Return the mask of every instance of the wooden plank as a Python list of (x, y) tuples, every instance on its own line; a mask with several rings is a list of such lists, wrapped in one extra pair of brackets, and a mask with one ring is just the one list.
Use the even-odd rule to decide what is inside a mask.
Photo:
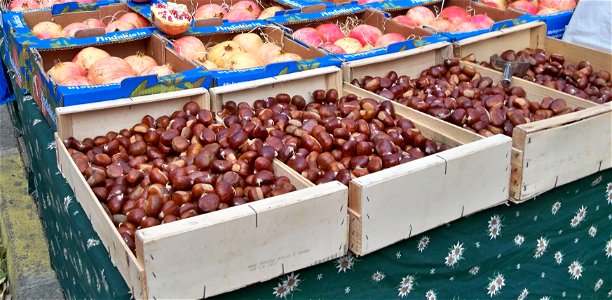
[(92, 104), (88, 104), (64, 107), (60, 107), (56, 108), (58, 123), (58, 134), (63, 138), (72, 136), (78, 139), (104, 134), (109, 130), (119, 130), (125, 128), (130, 128), (135, 124), (139, 123), (144, 115), (151, 114), (154, 118), (164, 115), (168, 115), (177, 110), (181, 110), (184, 104), (192, 100), (196, 101), (201, 107), (209, 105), (205, 103), (210, 101), (206, 89), (198, 88), (197, 89), (187, 90), (169, 93), (138, 97), (131, 99), (122, 99)]
[(559, 125), (572, 123), (581, 120), (585, 119), (602, 114), (608, 113), (612, 111), (612, 102), (609, 102), (568, 114), (557, 116), (556, 117), (535, 122), (524, 124), (518, 126), (522, 130), (529, 134), (533, 132), (544, 130), (549, 128), (558, 127)]
[[(236, 103), (245, 102), (251, 105), (258, 99), (263, 99), (271, 96), (275, 96), (279, 93), (291, 93), (291, 95), (300, 95), (304, 96), (309, 95), (316, 89), (328, 89), (335, 88), (341, 90), (341, 85), (335, 85), (342, 77), (341, 70), (336, 67), (326, 67), (317, 69), (283, 75), (275, 77), (239, 83), (211, 88), (210, 90), (212, 101), (212, 110), (216, 112), (220, 111), (223, 103), (230, 101), (235, 101)], [(309, 97), (304, 98), (309, 102)], [(329, 84), (335, 84), (330, 86)]]
[(542, 22), (532, 22), (511, 27), (462, 40), (453, 44), (455, 57), (461, 58), (469, 55), (474, 54), (477, 60), (488, 61), (490, 56), (494, 54), (500, 54), (507, 49), (521, 50), (527, 47), (536, 48), (543, 48), (546, 36), (546, 25)]
[(552, 38), (546, 38), (546, 54), (556, 53), (563, 54), (565, 58), (565, 64), (576, 64), (583, 60), (587, 60), (591, 63), (594, 72), (601, 70), (606, 70), (610, 72), (612, 71), (612, 54), (587, 47)]
[[(586, 108), (598, 105), (596, 103), (553, 89), (513, 76), (511, 86), (520, 86), (525, 90), (528, 100), (540, 102), (544, 97), (551, 97), (554, 99), (561, 99), (565, 100), (568, 106), (573, 108), (578, 107), (582, 107)], [(461, 65), (469, 65), (473, 67), (484, 77), (491, 77), (495, 83), (499, 82), (502, 78), (502, 73), (495, 70), (483, 67), (477, 64), (466, 62), (461, 62)]]
[(287, 176), (292, 184), (298, 189), (303, 189), (315, 186), (315, 184), (311, 182), (307, 179), (300, 175), (299, 173), (283, 163), (279, 159), (274, 159), (273, 166), (274, 172), (276, 176)]
[(366, 254), (477, 211), (503, 203), (508, 199), (508, 185), (510, 177), (510, 138), (500, 135), (474, 142), (369, 175), (355, 179), (351, 183), (361, 188), (362, 197), (361, 206), (361, 255)]
[(593, 117), (556, 127), (534, 132), (528, 134), (523, 153), (523, 170), (521, 188), (521, 200), (530, 198), (558, 186), (611, 167), (611, 142), (612, 130), (610, 124), (612, 124), (612, 112), (607, 112)]
[(200, 298), (212, 296), (250, 284), (268, 279), (344, 255), (347, 250), (347, 187), (337, 182), (331, 182), (309, 189), (305, 189), (226, 210), (207, 214), (180, 221), (141, 230), (137, 234), (137, 239), (143, 244), (148, 293), (149, 298)]
[(521, 196), (521, 186), (523, 170), (523, 151), (517, 149), (513, 147), (511, 155), (511, 169), (510, 192), (510, 197), (511, 201), (516, 202), (520, 202)]
[[(372, 76), (384, 76), (391, 70), (403, 75), (407, 75), (413, 78), (417, 77), (422, 70), (441, 62), (436, 60), (436, 51), (441, 51), (445, 57), (452, 57), (452, 46), (446, 42), (440, 42), (405, 51), (377, 56), (360, 60), (343, 63), (342, 67), (344, 76), (344, 81), (349, 82), (356, 78), (360, 79), (367, 75)], [(409, 59), (410, 63), (404, 61)]]
[(64, 146), (57, 132), (55, 138), (59, 168), (73, 190), (76, 199), (82, 207), (91, 222), (93, 227), (108, 251), (112, 261), (119, 271), (136, 299), (147, 298), (142, 288), (144, 281), (144, 271), (142, 265), (138, 262), (121, 237), (99, 202), (91, 190)]
[[(349, 250), (359, 255), (362, 251), (362, 230), (361, 225), (362, 223), (361, 216), (357, 213), (350, 207), (348, 208), (349, 222)], [(350, 194), (350, 188), (349, 191)]]

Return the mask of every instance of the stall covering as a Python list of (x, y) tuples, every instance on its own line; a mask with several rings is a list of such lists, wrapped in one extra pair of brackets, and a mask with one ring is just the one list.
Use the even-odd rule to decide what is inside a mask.
[(578, 4), (570, 21), (563, 37), (564, 41), (578, 44), (612, 53), (612, 1), (606, 0), (581, 0)]

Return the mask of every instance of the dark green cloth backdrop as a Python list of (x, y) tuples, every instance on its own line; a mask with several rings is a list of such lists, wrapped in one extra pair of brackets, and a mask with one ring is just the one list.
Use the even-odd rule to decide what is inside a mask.
[[(608, 170), (558, 188), (521, 205), (504, 205), (481, 212), (396, 244), (364, 257), (348, 256), (220, 296), (229, 299), (243, 298), (254, 299), (350, 298), (475, 299), (603, 299), (612, 297), (612, 171)], [(108, 254), (70, 188), (57, 169), (53, 134), (32, 97), (17, 94), (17, 101), (10, 104), (14, 124), (21, 130), (30, 161), (29, 172), (31, 191), (36, 198), (49, 243), (52, 264), (57, 273), (67, 298), (130, 298), (131, 294), (121, 276), (111, 263)]]

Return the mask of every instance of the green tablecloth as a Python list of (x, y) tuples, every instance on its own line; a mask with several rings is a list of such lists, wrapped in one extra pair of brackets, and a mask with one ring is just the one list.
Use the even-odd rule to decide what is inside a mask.
[[(612, 170), (607, 170), (558, 188), (523, 204), (496, 207), (479, 213), (396, 244), (364, 257), (348, 256), (223, 295), (218, 298), (353, 298), (502, 299), (599, 299), (612, 298)], [(37, 199), (49, 242), (52, 263), (68, 298), (130, 298), (130, 293), (120, 274), (112, 265), (106, 251), (68, 185), (57, 169), (53, 133), (32, 98), (19, 95), (13, 107), (15, 123), (20, 126), (31, 163), (29, 173), (32, 191)]]

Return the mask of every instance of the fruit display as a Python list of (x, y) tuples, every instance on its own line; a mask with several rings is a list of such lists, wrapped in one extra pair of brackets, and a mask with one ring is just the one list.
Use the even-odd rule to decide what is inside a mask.
[(541, 99), (528, 99), (525, 90), (519, 86), (512, 86), (506, 89), (495, 83), (492, 78), (483, 76), (472, 67), (467, 65), (461, 66), (458, 58), (444, 60), (443, 64), (434, 65), (422, 71), (417, 79), (404, 75), (398, 76), (393, 70), (384, 76), (373, 77), (369, 76), (359, 79), (354, 79), (351, 83), (364, 89), (407, 106), (482, 135), (489, 136), (502, 133), (511, 137), (515, 126), (581, 110), (582, 107), (570, 108), (563, 99), (555, 99), (548, 97)]
[(85, 47), (75, 56), (72, 61), (58, 62), (46, 72), (57, 85), (64, 86), (99, 85), (100, 84), (119, 83), (124, 79), (130, 77), (152, 75), (163, 76), (173, 74), (174, 72), (169, 64), (159, 65), (153, 58), (142, 53), (138, 53), (122, 58), (112, 56), (107, 52), (95, 47)]
[(168, 35), (173, 36), (178, 35), (188, 30), (192, 21), (192, 17), (188, 10), (186, 5), (174, 3), (175, 2), (170, 2), (166, 3), (158, 3), (151, 5), (151, 11), (154, 24), (158, 30)]
[(486, 5), (500, 9), (510, 8), (528, 13), (534, 15), (548, 15), (563, 11), (573, 10), (576, 6), (576, 1), (574, 0), (500, 0), (485, 0), (481, 1)]
[(202, 19), (220, 18), (229, 22), (233, 22), (253, 20), (259, 19), (261, 20), (273, 17), (277, 11), (281, 11), (285, 9), (280, 6), (274, 5), (266, 7), (265, 8), (256, 2), (247, 0), (241, 0), (230, 5), (224, 4), (220, 5), (215, 3), (201, 4), (195, 10), (193, 17), (195, 20)]
[(11, 0), (7, 8), (12, 11), (19, 11), (26, 10), (43, 8), (47, 8), (52, 6), (56, 4), (71, 2), (75, 2), (79, 4), (85, 4), (98, 2), (95, 0), (78, 0), (74, 1), (56, 0)]
[(273, 63), (303, 60), (299, 54), (284, 51), (282, 47), (271, 41), (263, 41), (269, 40), (264, 32), (261, 35), (251, 32), (235, 34), (231, 39), (217, 43), (213, 43), (207, 47), (199, 38), (192, 36), (183, 36), (173, 41), (174, 48), (179, 54), (200, 64), (209, 70), (232, 70), (245, 69), (264, 66)]
[[(542, 49), (537, 49), (527, 48), (519, 51), (507, 50), (500, 54), (503, 60), (514, 61), (522, 57), (530, 64), (530, 68), (522, 78), (575, 96), (601, 104), (612, 101), (611, 89), (612, 87), (611, 75), (609, 70), (594, 70), (590, 63), (585, 60), (578, 62), (578, 64), (566, 64), (564, 55), (553, 53), (548, 54)], [(469, 55), (463, 59), (472, 62), (476, 62), (476, 58), (473, 55)], [(479, 64), (487, 67), (491, 67), (489, 63), (484, 61)]]
[(478, 14), (472, 15), (464, 8), (457, 6), (448, 6), (441, 10), (437, 17), (432, 10), (423, 6), (416, 6), (408, 10), (405, 15), (398, 15), (392, 19), (407, 26), (415, 27), (424, 26), (429, 27), (441, 32), (463, 32), (490, 28), (496, 22), (485, 14)]
[(151, 26), (149, 21), (139, 14), (132, 12), (127, 12), (118, 17), (110, 16), (101, 20), (93, 18), (90, 18), (84, 21), (71, 23), (63, 27), (59, 24), (49, 21), (40, 22), (32, 27), (32, 33), (37, 37), (41, 39), (50, 39), (64, 37), (74, 37), (78, 31), (96, 28), (103, 28), (107, 33), (111, 32), (131, 30), (131, 29), (142, 28)]
[(309, 45), (317, 47), (321, 47), (335, 54), (350, 54), (367, 51), (380, 47), (385, 47), (394, 43), (405, 41), (406, 37), (398, 33), (390, 33), (384, 34), (379, 28), (366, 24), (360, 24), (359, 20), (355, 18), (347, 18), (348, 22), (344, 25), (340, 25), (328, 22), (319, 25), (315, 28), (311, 27), (303, 27), (293, 32), (293, 37)]
[(359, 98), (352, 93), (342, 97), (335, 88), (327, 90), (315, 90), (308, 101), (301, 95), (278, 94), (274, 96), (254, 101), (252, 106), (244, 102), (237, 104), (231, 101), (225, 103), (218, 115), (222, 118), (226, 126), (240, 125), (250, 138), (257, 138), (263, 140), (263, 148), (277, 154), (277, 158), (312, 182), (320, 184), (336, 180), (348, 186), (350, 179), (366, 175), (448, 149), (448, 145), (438, 143), (424, 136), (412, 122), (396, 114), (393, 104), (389, 101), (379, 102), (370, 98)]
[(287, 176), (276, 176), (273, 169), (274, 149), (263, 145), (263, 141), (249, 133), (249, 127), (233, 122), (228, 128), (215, 122), (214, 112), (200, 108), (196, 102), (188, 102), (178, 111), (155, 118), (149, 115), (144, 116), (141, 122), (128, 129), (110, 131), (105, 135), (79, 140), (69, 138), (62, 140), (72, 159), (117, 228), (121, 236), (131, 250), (135, 249), (135, 230), (171, 222), (295, 191), (295, 187)]

